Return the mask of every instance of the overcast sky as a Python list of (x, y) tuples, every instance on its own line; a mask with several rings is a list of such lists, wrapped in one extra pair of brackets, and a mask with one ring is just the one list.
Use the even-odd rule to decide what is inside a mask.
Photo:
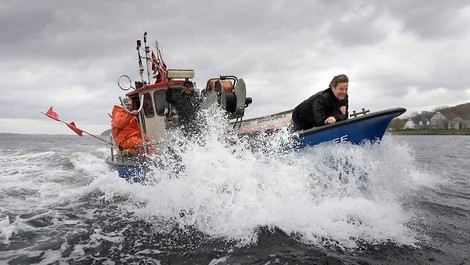
[(209, 78), (228, 73), (245, 79), (249, 96), (253, 97), (253, 104), (247, 109), (245, 119), (291, 109), (309, 96), (326, 87), (333, 76), (342, 73), (349, 75), (350, 110), (365, 108), (376, 111), (394, 107), (408, 108), (407, 114), (470, 102), (470, 1), (466, 0), (346, 0), (342, 1), (326, 0), (237, 0), (227, 1), (223, 0), (83, 1), (62, 0), (52, 1), (0, 0), (0, 132), (68, 134), (72, 132), (67, 127), (40, 114), (52, 105), (63, 121), (74, 121), (81, 129), (98, 134), (109, 128), (110, 120), (108, 114), (124, 93), (117, 85), (118, 76), (125, 73), (135, 80), (139, 79), (135, 41), (148, 31), (148, 41), (153, 48), (155, 39), (163, 46), (163, 57), (169, 68), (195, 69), (195, 82), (202, 89)]

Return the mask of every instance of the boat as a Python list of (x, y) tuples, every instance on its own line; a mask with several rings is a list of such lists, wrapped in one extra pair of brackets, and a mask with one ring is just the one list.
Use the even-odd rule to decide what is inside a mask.
[[(292, 133), (293, 148), (300, 148), (317, 145), (326, 142), (349, 142), (353, 144), (362, 144), (366, 142), (374, 143), (382, 139), (390, 123), (393, 119), (406, 112), (406, 108), (393, 108), (371, 113), (370, 111), (363, 108), (360, 112), (354, 111), (350, 114), (351, 118), (331, 124), (300, 131)], [(263, 133), (276, 131), (288, 128), (292, 114), (292, 110), (282, 112), (262, 117), (242, 121), (238, 126), (238, 134), (243, 135), (256, 135)]]

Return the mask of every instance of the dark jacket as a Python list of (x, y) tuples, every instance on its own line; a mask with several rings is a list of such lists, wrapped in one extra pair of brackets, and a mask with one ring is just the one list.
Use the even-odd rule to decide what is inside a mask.
[(166, 101), (169, 103), (174, 105), (178, 113), (178, 122), (182, 129), (185, 134), (189, 134), (198, 133), (198, 112), (201, 104), (199, 95), (195, 92), (187, 93), (180, 91), (172, 89), (167, 89), (166, 94)]
[[(334, 95), (332, 90), (329, 87), (328, 89), (321, 91), (307, 99), (294, 108), (292, 115), (293, 120), (299, 129), (303, 130), (325, 125), (325, 120), (330, 116), (335, 117), (336, 121), (346, 120), (348, 117), (348, 95), (342, 100), (338, 100)], [(342, 114), (339, 108), (346, 105), (346, 114)]]

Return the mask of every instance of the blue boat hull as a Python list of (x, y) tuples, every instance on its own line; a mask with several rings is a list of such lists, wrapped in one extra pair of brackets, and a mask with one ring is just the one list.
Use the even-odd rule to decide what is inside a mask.
[(381, 140), (388, 126), (393, 119), (406, 111), (404, 108), (394, 108), (360, 116), (328, 125), (310, 129), (299, 132), (296, 141), (296, 146), (299, 148), (315, 145), (325, 142), (333, 141), (338, 142), (350, 142), (354, 144), (360, 144), (367, 141), (374, 142), (378, 140)]
[(142, 162), (137, 159), (133, 158), (124, 158), (122, 159), (118, 158), (114, 158), (108, 157), (105, 162), (110, 165), (111, 169), (117, 172), (120, 177), (130, 182), (135, 182), (140, 183), (145, 181), (145, 176), (148, 171), (148, 168)]

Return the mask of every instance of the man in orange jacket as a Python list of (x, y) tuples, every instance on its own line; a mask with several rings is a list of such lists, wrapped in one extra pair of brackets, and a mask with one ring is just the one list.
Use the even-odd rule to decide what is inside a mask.
[[(123, 103), (124, 101), (125, 106), (132, 114), (127, 113), (121, 106), (115, 105), (112, 111), (112, 132), (114, 140), (116, 144), (121, 150), (126, 149), (130, 149), (134, 151), (139, 152), (139, 145), (142, 146), (142, 138), (138, 122), (136, 115), (138, 115), (138, 111), (132, 109), (132, 100), (129, 98), (124, 98)], [(145, 141), (151, 142), (147, 135), (144, 135)], [(152, 151), (154, 150), (150, 148)]]

